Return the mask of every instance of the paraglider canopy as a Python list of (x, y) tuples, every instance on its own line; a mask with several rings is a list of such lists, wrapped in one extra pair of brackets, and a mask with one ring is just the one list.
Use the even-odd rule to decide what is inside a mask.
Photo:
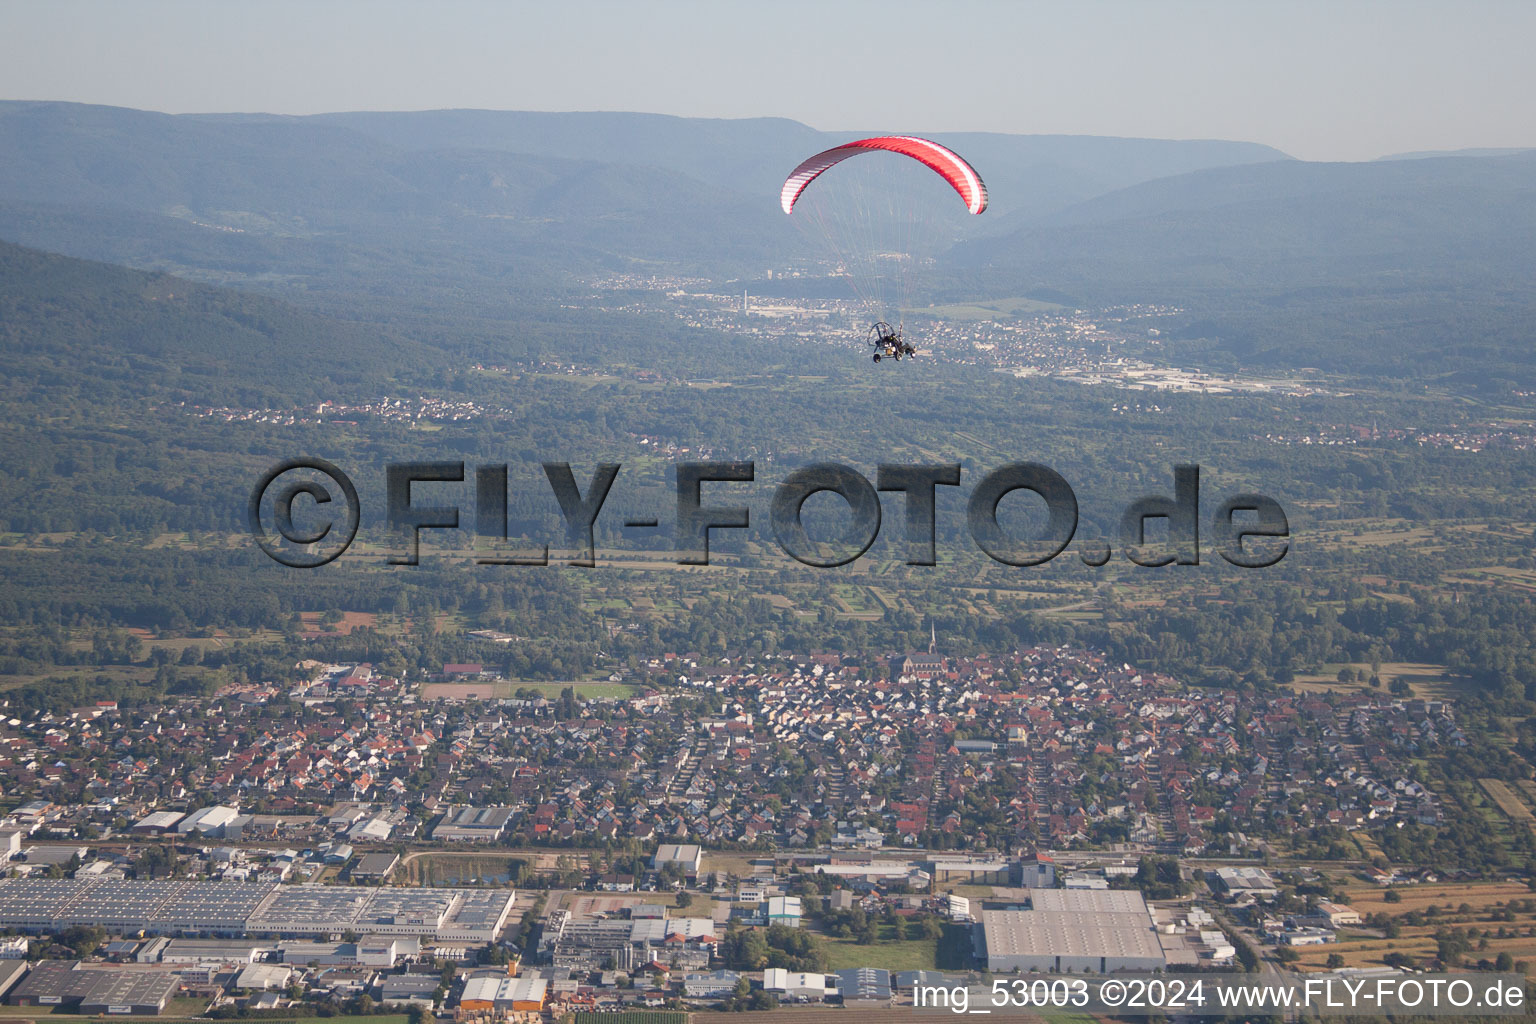
[(924, 164), (943, 177), (964, 201), (969, 212), (974, 215), (982, 213), (987, 207), (988, 197), (985, 186), (977, 172), (965, 160), (949, 149), (932, 141), (912, 136), (886, 136), (860, 140), (832, 148), (809, 158), (794, 169), (784, 183), (781, 193), (781, 206), (786, 214), (790, 214), (803, 191), (816, 178), (829, 168), (851, 157), (869, 152), (884, 151), (907, 156)]

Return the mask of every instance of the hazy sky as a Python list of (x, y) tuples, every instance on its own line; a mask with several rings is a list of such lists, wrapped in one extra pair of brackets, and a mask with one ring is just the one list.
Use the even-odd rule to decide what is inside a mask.
[(263, 2), (204, 0), (0, 0), (0, 98), (73, 100), (167, 111), (318, 111), (458, 107), (547, 110), (639, 110), (695, 116), (784, 116), (824, 129), (1057, 133), (1256, 140), (1308, 159), (1364, 159), (1404, 150), (1536, 145), (1536, 2), (1521, 0), (1214, 2), (974, 2), (759, 0), (751, 3), (546, 0), (542, 3)]

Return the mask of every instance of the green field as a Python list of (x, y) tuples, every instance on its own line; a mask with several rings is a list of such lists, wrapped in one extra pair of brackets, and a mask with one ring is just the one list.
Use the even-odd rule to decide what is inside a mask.
[(862, 967), (881, 968), (893, 971), (936, 969), (938, 939), (924, 939), (881, 942), (868, 945), (860, 945), (850, 939), (828, 939), (825, 944), (828, 956), (828, 970), (837, 970)]
[(613, 698), (624, 699), (637, 695), (639, 688), (632, 684), (605, 682), (539, 682), (515, 680), (508, 683), (512, 691), (521, 688), (536, 690), (545, 696), (551, 698), (558, 697), (563, 689), (568, 686), (574, 687), (576, 695), (580, 699)]

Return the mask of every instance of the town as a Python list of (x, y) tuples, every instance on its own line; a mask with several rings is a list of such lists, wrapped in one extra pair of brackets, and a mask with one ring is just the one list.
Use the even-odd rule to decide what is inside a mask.
[[(6, 933), (0, 991), (9, 1002), (104, 1013), (237, 1012), (313, 1004), (353, 1013), (378, 1007), (511, 1018), (622, 1007), (761, 1007), (796, 1002), (875, 1006), (910, 1000), (914, 988), (1018, 971), (1116, 971), (1312, 960), (1316, 969), (1343, 965), (1332, 949), (1342, 927), (1368, 938), (1423, 924), (1368, 909), (1406, 886), (1443, 881), (1505, 898), (1460, 913), (1514, 922), (1525, 885), (1388, 862), (1374, 837), (1441, 823), (1443, 796), (1424, 781), (1423, 757), (1467, 746), (1451, 701), (1352, 687), (1309, 693), (1200, 690), (1080, 648), (1040, 646), (982, 656), (801, 654), (653, 657), (631, 683), (617, 676), (586, 697), (571, 683), (552, 696), (480, 664), (449, 664), (428, 678), (393, 678), (366, 664), (298, 663), (291, 679), (126, 708), (109, 701), (61, 712), (0, 708), (0, 785), (15, 799), (0, 825), (0, 926)], [(488, 652), (514, 638), (480, 630)], [(1376, 966), (1411, 962), (1397, 951)]]
[[(1088, 385), (1103, 385), (1125, 389), (1206, 394), (1269, 393), (1297, 396), (1340, 393), (1305, 375), (1281, 378), (1226, 374), (1164, 365), (1163, 326), (1184, 311), (1172, 305), (1140, 304), (1091, 309), (1075, 309), (1030, 299), (1004, 299), (984, 304), (922, 307), (902, 312), (923, 357), (1026, 377), (1043, 376)], [(749, 289), (729, 294), (728, 288), (740, 282), (713, 282), (695, 278), (623, 274), (592, 281), (591, 308), (632, 315), (669, 314), (692, 328), (713, 330), (764, 341), (813, 340), (858, 350), (865, 348), (870, 313), (858, 302), (836, 298), (814, 299), (752, 296)], [(835, 268), (818, 267), (778, 272), (778, 280), (823, 281), (813, 292), (847, 276)]]

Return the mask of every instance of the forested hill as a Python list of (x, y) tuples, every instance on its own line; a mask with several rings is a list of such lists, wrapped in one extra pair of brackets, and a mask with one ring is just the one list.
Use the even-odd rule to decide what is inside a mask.
[(1208, 170), (1142, 184), (1059, 212), (1011, 235), (964, 244), (954, 254), (957, 287), (992, 295), (1049, 290), (1084, 303), (1157, 302), (1183, 305), (1199, 312), (1188, 333), (1214, 338), (1229, 356), (1248, 365), (1304, 366), (1432, 380), (1442, 378), (1532, 380), (1536, 373), (1528, 342), (1536, 326), (1536, 241), (1536, 154), (1493, 157), (1457, 157), (1350, 164), (1314, 164), (1292, 161)]
[(127, 396), (262, 406), (348, 393), (375, 394), (379, 383), (408, 366), (429, 367), (444, 355), (428, 346), (298, 309), (276, 299), (194, 283), (179, 278), (64, 257), (0, 242), (0, 351), (5, 361), (4, 393), (7, 404), (47, 393), (54, 402), (74, 393), (95, 403)]

